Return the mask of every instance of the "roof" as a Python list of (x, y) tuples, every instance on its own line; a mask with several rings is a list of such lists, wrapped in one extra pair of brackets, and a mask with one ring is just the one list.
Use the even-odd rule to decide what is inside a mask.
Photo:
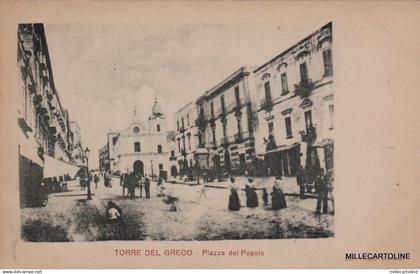
[(318, 29), (309, 35), (302, 39), (298, 42), (294, 44), (290, 47), (276, 56), (253, 71), (255, 73), (257, 72), (266, 66), (275, 61), (281, 57), (285, 55), (295, 47), (306, 40), (307, 40), (318, 33), (319, 31), (323, 29), (328, 28), (332, 29), (332, 22), (330, 22)]

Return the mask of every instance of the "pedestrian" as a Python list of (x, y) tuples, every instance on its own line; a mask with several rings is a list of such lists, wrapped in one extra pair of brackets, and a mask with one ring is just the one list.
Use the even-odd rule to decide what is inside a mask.
[(104, 175), (104, 183), (105, 187), (109, 187), (110, 183), (110, 175), (109, 171), (106, 171)]
[(315, 182), (315, 189), (317, 193), (317, 203), (316, 210), (315, 214), (317, 215), (321, 214), (321, 206), (322, 208), (322, 212), (325, 214), (329, 213), (328, 212), (328, 185), (326, 176), (324, 174), (324, 169), (320, 169), (319, 173), (316, 175)]
[(115, 223), (121, 221), (122, 215), (122, 209), (112, 201), (108, 201), (107, 208), (106, 207), (107, 213), (107, 218), (111, 223)]
[(99, 177), (96, 173), (94, 174), (94, 178), (95, 188), (97, 188), (98, 187)]
[(228, 185), (229, 189), (233, 189), (238, 190), (238, 187), (236, 183), (235, 184), (235, 179), (234, 177), (230, 177), (230, 184)]
[(297, 185), (299, 186), (299, 193), (300, 199), (304, 199), (305, 197), (305, 183), (306, 185), (305, 170), (301, 167), (303, 166), (299, 165), (296, 176)]
[(148, 200), (150, 197), (150, 181), (148, 177), (145, 177), (144, 185), (146, 197)]
[(164, 200), (164, 202), (170, 205), (169, 211), (173, 212), (177, 211), (176, 202), (178, 199), (175, 195), (173, 187), (168, 185), (165, 189), (166, 189), (167, 193), (166, 192), (166, 197)]
[(287, 207), (287, 205), (284, 194), (281, 188), (279, 188), (275, 186), (273, 186), (273, 190), (271, 194), (272, 198), (272, 209), (275, 210), (279, 210)]
[(263, 192), (262, 197), (264, 204), (264, 206), (267, 206), (268, 204), (268, 193), (266, 188), (263, 188)]
[[(140, 197), (142, 197), (143, 193), (143, 185), (142, 178), (140, 177), (138, 177), (138, 181), (137, 181), (140, 191)], [(150, 184), (149, 185), (150, 187)]]
[(247, 198), (246, 202), (246, 206), (250, 208), (254, 208), (258, 206), (258, 197), (257, 195), (254, 187), (251, 187), (248, 185), (245, 186), (246, 198)]
[(240, 202), (238, 194), (236, 189), (232, 188), (230, 190), (229, 200), (228, 209), (231, 211), (239, 211), (240, 207)]
[(199, 185), (199, 194), (200, 192), (199, 198), (206, 198), (206, 190), (207, 192), (205, 185), (203, 184), (201, 185)]

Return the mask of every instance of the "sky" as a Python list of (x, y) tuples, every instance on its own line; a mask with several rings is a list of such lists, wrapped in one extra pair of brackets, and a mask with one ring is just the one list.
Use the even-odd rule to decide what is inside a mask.
[(152, 25), (130, 24), (45, 24), (45, 30), (56, 88), (64, 108), (68, 109), (70, 118), (78, 123), (81, 129), (82, 144), (92, 150), (89, 162), (95, 169), (98, 165), (98, 151), (106, 142), (106, 132), (126, 129), (132, 120), (135, 106), (145, 125), (156, 97), (167, 119), (168, 130), (175, 129), (173, 114), (187, 103), (196, 99), (242, 66), (258, 66), (268, 61), (326, 23), (323, 22), (316, 26), (312, 25), (287, 26), (246, 24), (217, 25), (213, 24)]

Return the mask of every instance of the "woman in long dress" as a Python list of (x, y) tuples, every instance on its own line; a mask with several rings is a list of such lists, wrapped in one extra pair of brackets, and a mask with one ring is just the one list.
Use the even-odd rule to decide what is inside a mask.
[(230, 191), (231, 192), (229, 196), (229, 204), (228, 206), (229, 210), (234, 211), (238, 211), (240, 208), (240, 203), (238, 194), (236, 190), (237, 189), (231, 188)]
[(273, 210), (277, 210), (282, 209), (287, 207), (287, 206), (284, 194), (282, 190), (276, 186), (273, 186), (273, 192), (271, 193), (272, 199), (272, 208)]

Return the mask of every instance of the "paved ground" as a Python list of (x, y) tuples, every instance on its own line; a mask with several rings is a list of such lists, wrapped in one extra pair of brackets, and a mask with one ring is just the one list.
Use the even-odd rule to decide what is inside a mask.
[[(169, 205), (163, 202), (162, 198), (158, 197), (154, 182), (151, 186), (151, 199), (137, 197), (132, 199), (122, 196), (122, 190), (119, 184), (114, 183), (112, 188), (105, 188), (101, 182), (98, 189), (92, 188), (94, 195), (92, 201), (86, 201), (86, 191), (81, 192), (77, 185), (69, 185), (69, 192), (50, 195), (48, 205), (44, 208), (28, 208), (22, 209), (22, 235), (24, 239), (31, 241), (86, 241), (109, 240), (213, 240), (236, 239), (331, 237), (333, 233), (334, 216), (330, 214), (317, 217), (313, 214), (316, 204), (316, 200), (312, 198), (301, 200), (295, 195), (286, 196), (288, 208), (277, 211), (270, 210), (270, 203), (267, 208), (262, 206), (261, 191), (258, 191), (260, 206), (254, 209), (242, 207), (239, 212), (232, 212), (227, 209), (229, 190), (225, 188), (227, 183), (215, 183), (205, 189), (206, 197), (200, 197), (201, 186), (192, 186), (181, 184), (166, 184), (166, 191), (179, 198), (176, 212), (169, 211)], [(109, 200), (115, 201), (123, 210), (123, 221), (119, 224), (111, 224), (106, 221), (105, 214), (105, 206)], [(295, 181), (291, 179), (286, 179), (283, 184), (285, 192), (291, 194), (296, 194), (298, 190)], [(273, 178), (255, 179), (256, 186), (271, 188)], [(236, 182), (241, 189), (247, 178), (239, 178)], [(240, 191), (241, 204), (245, 205), (245, 193)]]

